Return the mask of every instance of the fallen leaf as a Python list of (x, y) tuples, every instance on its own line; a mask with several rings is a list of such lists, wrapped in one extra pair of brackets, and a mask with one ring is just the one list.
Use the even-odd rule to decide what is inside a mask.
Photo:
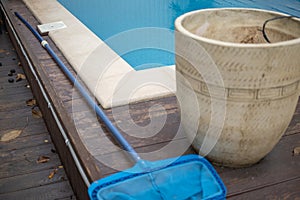
[(16, 82), (26, 79), (26, 76), (23, 74), (17, 74), (16, 78)]
[(37, 159), (37, 163), (48, 163), (46, 162), (50, 161), (50, 157), (46, 156), (41, 156)]
[(36, 100), (34, 99), (30, 99), (26, 101), (26, 105), (28, 106), (32, 106), (36, 105)]
[(62, 169), (64, 167), (61, 165), (57, 167), (60, 169)]
[(57, 173), (58, 169), (53, 169), (55, 170), (51, 171), (48, 177), (50, 179), (52, 179), (56, 173)]
[(12, 130), (4, 134), (1, 138), (1, 142), (6, 142), (16, 139), (21, 134), (23, 130)]
[(41, 118), (42, 117), (42, 113), (41, 112), (37, 107), (33, 107), (32, 110), (32, 116), (35, 118)]
[(4, 49), (0, 49), (0, 53), (4, 53), (6, 51)]
[(293, 151), (293, 155), (295, 156), (300, 155), (300, 147), (295, 147)]
[(54, 177), (55, 173), (53, 170), (49, 175), (48, 178), (51, 179)]
[(21, 129), (12, 130), (3, 134), (0, 140), (2, 142), (8, 142), (12, 140), (18, 138), (16, 137), (20, 136), (24, 129), (26, 129), (26, 128), (28, 125), (28, 116), (26, 120), (27, 121), (24, 127)]

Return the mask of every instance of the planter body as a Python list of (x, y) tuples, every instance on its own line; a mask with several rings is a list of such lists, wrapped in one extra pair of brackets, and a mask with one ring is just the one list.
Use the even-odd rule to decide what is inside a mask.
[[(186, 97), (195, 91), (198, 100), (200, 113), (198, 131), (196, 137), (192, 138), (193, 133), (189, 129), (189, 113), (182, 113), (182, 124), (185, 131), (193, 143), (193, 147), (201, 154), (208, 154), (200, 150), (209, 127), (221, 131), (216, 144), (207, 156), (211, 161), (225, 166), (240, 167), (251, 165), (257, 162), (270, 152), (280, 139), (290, 123), (298, 101), (300, 86), (300, 21), (296, 19), (284, 19), (268, 22), (266, 31), (272, 44), (266, 44), (261, 31), (263, 23), (268, 19), (281, 15), (280, 13), (254, 9), (208, 9), (188, 13), (176, 19), (176, 68), (177, 74), (184, 77), (185, 81), (177, 80), (177, 95)], [(202, 72), (213, 67), (212, 62), (207, 62), (207, 54), (215, 65), (218, 72), (213, 71), (208, 73), (213, 77), (215, 73), (219, 73), (222, 78), (219, 82)], [(212, 110), (212, 103), (226, 106), (226, 112), (217, 109)], [(194, 52), (197, 46), (201, 47), (208, 54)], [(224, 115), (224, 120), (212, 120), (213, 116)], [(205, 141), (216, 140), (217, 136), (209, 135)], [(187, 98), (181, 106), (186, 107), (190, 106)], [(191, 84), (193, 91), (189, 90), (186, 84)], [(224, 90), (223, 94), (218, 93), (219, 88)]]

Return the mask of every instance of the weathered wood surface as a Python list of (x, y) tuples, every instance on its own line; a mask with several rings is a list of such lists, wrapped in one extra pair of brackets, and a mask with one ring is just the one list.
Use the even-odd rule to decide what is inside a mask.
[[(62, 125), (68, 136), (70, 143), (74, 148), (75, 153), (79, 155), (79, 162), (84, 163), (83, 168), (89, 179), (93, 180), (93, 178), (97, 179), (101, 177), (99, 170), (99, 168), (94, 161), (94, 159), (87, 151), (85, 147), (82, 143), (77, 133), (76, 128), (72, 122), (72, 118), (67, 113), (63, 105), (63, 101), (72, 99), (73, 93), (73, 87), (53, 61), (41, 46), (36, 39), (27, 28), (18, 20), (14, 14), (14, 12), (18, 12), (35, 27), (38, 23), (29, 11), (22, 1), (12, 0), (11, 1), (1, 0), (13, 25), (36, 71), (36, 73), (39, 77), (52, 105), (53, 104), (59, 120), (64, 121)], [(48, 106), (48, 102), (46, 102), (42, 94), (35, 78), (29, 68), (24, 56), (20, 56), (21, 64), (22, 62), (27, 79), (36, 98), (39, 102), (39, 104), (52, 138), (57, 151), (59, 153), (72, 186), (78, 199), (88, 199), (87, 191), (87, 187), (74, 161), (56, 122)], [(46, 37), (50, 45), (54, 47), (54, 51), (61, 55), (57, 50), (54, 45), (48, 37)], [(20, 55), (20, 49), (15, 48), (19, 55)], [(16, 40), (13, 40), (14, 45), (17, 46)], [(9, 30), (9, 32), (12, 38), (14, 37)], [(64, 62), (67, 61), (63, 58)]]
[[(116, 143), (110, 135), (102, 122), (97, 119), (94, 112), (89, 108), (67, 79), (49, 56), (23, 25), (18, 25), (18, 33), (23, 35), (22, 40), (27, 46), (29, 52), (38, 68), (39, 74), (68, 133), (71, 138), (71, 142), (75, 147), (78, 154), (90, 180), (93, 181), (118, 171), (132, 166), (132, 164), (123, 152), (115, 145)], [(215, 166), (215, 167), (223, 180), (228, 190), (228, 198), (239, 199), (263, 199), (267, 198), (272, 199), (277, 198), (294, 199), (299, 196), (299, 186), (300, 170), (300, 156), (294, 156), (292, 153), (294, 148), (300, 145), (300, 100), (297, 109), (288, 129), (283, 137), (270, 154), (257, 164), (251, 167), (239, 169), (232, 169)], [(183, 132), (179, 129), (180, 119), (180, 110), (177, 104), (175, 96), (161, 99), (129, 105), (129, 116), (126, 108), (115, 111), (110, 109), (105, 111), (115, 125), (124, 127), (121, 131), (138, 152), (153, 152), (161, 149), (171, 142), (175, 144), (175, 147), (153, 154), (143, 154), (143, 158), (153, 160), (166, 158), (180, 155), (184, 153), (194, 153), (193, 149), (189, 147), (185, 151), (179, 150), (182, 147), (188, 146), (188, 142)], [(155, 136), (147, 137), (146, 133), (151, 132), (147, 127), (151, 122), (149, 110), (152, 106), (154, 119), (167, 114), (166, 123), (161, 128)], [(18, 11), (27, 17), (32, 25), (38, 24), (30, 12), (19, 1), (11, 0), (9, 4), (13, 11)], [(141, 134), (148, 139), (139, 138), (129, 135), (136, 131), (133, 127), (129, 127), (125, 126), (129, 120), (144, 128)], [(75, 176), (79, 175), (69, 170), (69, 175), (77, 193), (87, 192), (85, 188), (83, 191)], [(71, 71), (75, 74), (71, 67), (49, 38), (45, 37), (49, 43), (63, 60)], [(65, 163), (71, 163), (69, 154), (65, 151), (61, 150), (61, 156)], [(58, 147), (64, 146), (64, 142), (54, 137)], [(47, 122), (49, 127), (55, 126), (50, 116)], [(33, 138), (42, 137), (42, 133), (37, 133)], [(161, 107), (153, 107), (155, 104), (161, 105)], [(20, 105), (19, 110), (25, 109)], [(29, 123), (36, 126), (31, 120)], [(20, 23), (14, 18), (16, 24)], [(56, 137), (59, 134), (54, 131)], [(84, 195), (79, 199), (86, 198)], [(22, 121), (20, 128), (24, 123)]]
[[(62, 165), (43, 120), (43, 118), (34, 118), (31, 111), (31, 106), (26, 105), (27, 100), (34, 98), (30, 88), (24, 87), (28, 84), (27, 80), (22, 80), (18, 82), (10, 83), (8, 81), (9, 77), (15, 80), (15, 76), (18, 72), (24, 74), (22, 67), (18, 65), (19, 60), (10, 40), (9, 41), (8, 33), (3, 31), (0, 35), (0, 139), (0, 155), (1, 159), (0, 170), (0, 199), (6, 200), (25, 199), (31, 200), (34, 199), (76, 199), (63, 168), (58, 167)], [(2, 141), (4, 135), (16, 130), (21, 130), (21, 134), (16, 138), (6, 142)], [(47, 156), (50, 160), (45, 163), (38, 163), (37, 161), (40, 156)], [(58, 169), (56, 174), (51, 179), (47, 178), (56, 167)], [(13, 76), (8, 76), (8, 73), (13, 69), (16, 71)]]
[(234, 196), (229, 199), (238, 199), (236, 200), (243, 199), (250, 199), (248, 200), (255, 199), (275, 200), (283, 199), (287, 199), (298, 200), (300, 197), (300, 189), (299, 191), (300, 179), (298, 178), (291, 180), (285, 182), (285, 181), (278, 183), (267, 186), (269, 187), (264, 187), (256, 189), (257, 188), (250, 189), (242, 194), (238, 195), (239, 196)]

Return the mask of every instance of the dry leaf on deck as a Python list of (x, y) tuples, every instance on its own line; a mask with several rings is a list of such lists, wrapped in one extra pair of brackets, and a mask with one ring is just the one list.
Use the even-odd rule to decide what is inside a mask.
[(21, 134), (23, 130), (12, 130), (4, 134), (1, 138), (1, 142), (7, 142), (17, 138)]
[(42, 113), (41, 112), (38, 108), (34, 107), (33, 109), (32, 107), (32, 116), (35, 118), (41, 118), (42, 117)]
[(48, 163), (46, 162), (50, 161), (50, 157), (46, 156), (41, 156), (37, 159), (37, 163)]
[(16, 82), (26, 79), (26, 76), (23, 74), (17, 74), (16, 78)]
[(52, 179), (56, 173), (57, 173), (58, 169), (53, 169), (55, 170), (51, 171), (48, 177), (50, 179)]
[(32, 106), (36, 105), (36, 100), (34, 99), (30, 99), (26, 101), (26, 105), (28, 106)]
[(295, 147), (293, 151), (293, 155), (296, 156), (296, 155), (300, 155), (300, 147)]
[(6, 51), (4, 49), (0, 49), (0, 53), (4, 53)]

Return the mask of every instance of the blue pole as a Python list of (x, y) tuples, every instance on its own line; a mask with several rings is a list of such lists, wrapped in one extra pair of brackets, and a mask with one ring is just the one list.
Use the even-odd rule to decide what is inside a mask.
[(88, 93), (85, 89), (76, 79), (73, 75), (56, 54), (49, 45), (31, 25), (20, 15), (16, 12), (15, 13), (15, 14), (27, 27), (34, 35), (39, 41), (41, 44), (47, 51), (56, 62), (64, 73), (70, 80), (79, 91), (84, 98), (85, 98), (88, 103), (95, 111), (97, 115), (104, 123), (111, 132), (112, 133), (114, 137), (122, 147), (123, 149), (127, 151), (130, 156), (136, 163), (140, 163), (143, 164), (144, 162), (141, 158), (133, 148), (122, 135), (118, 130), (112, 123), (104, 112), (96, 103), (93, 99)]

